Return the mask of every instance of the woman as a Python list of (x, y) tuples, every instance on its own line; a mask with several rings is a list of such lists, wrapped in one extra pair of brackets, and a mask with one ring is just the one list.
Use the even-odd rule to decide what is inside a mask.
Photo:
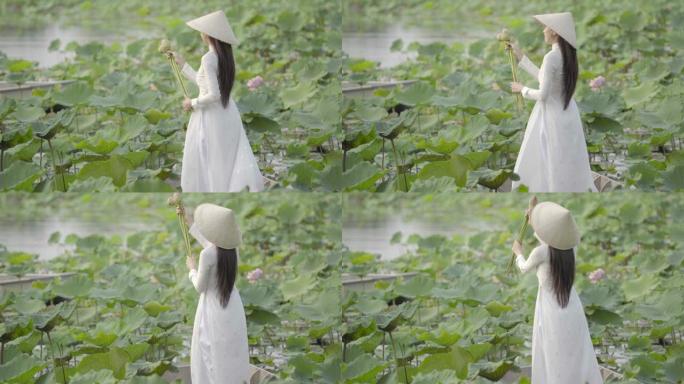
[(531, 208), (530, 222), (537, 238), (541, 244), (535, 248), (526, 260), (523, 256), (523, 249), (519, 242), (515, 241), (512, 248), (517, 257), (516, 263), (522, 274), (534, 270), (539, 282), (533, 324), (532, 347), (532, 384), (572, 384), (585, 383), (594, 384), (603, 382), (591, 340), (582, 304), (578, 295), (573, 287), (575, 272), (575, 247), (579, 244), (580, 234), (575, 222), (568, 210), (557, 204), (550, 202), (543, 202)]
[(193, 384), (249, 383), (249, 358), (246, 320), (243, 305), (238, 291), (235, 287), (238, 265), (237, 247), (241, 244), (241, 234), (232, 210), (212, 204), (202, 204), (196, 208), (194, 215), (194, 223), (189, 231), (204, 248), (200, 254), (199, 269), (194, 258), (187, 258), (186, 263), (190, 271), (189, 276), (194, 287), (200, 295), (194, 322), (191, 346), (191, 375)]
[(181, 175), (181, 187), (183, 192), (237, 192), (247, 189), (254, 192), (263, 190), (263, 179), (243, 127), (239, 112), (231, 94), (235, 78), (235, 67), (232, 46), (239, 44), (223, 11), (218, 11), (191, 21), (186, 24), (201, 33), (202, 40), (208, 45), (209, 51), (202, 58), (200, 68), (196, 73), (178, 53), (173, 53), (175, 59), (181, 68), (184, 75), (199, 86), (199, 96), (193, 99), (185, 98), (183, 105), (184, 111), (192, 111), (185, 142)]
[(584, 134), (578, 108), (573, 98), (578, 75), (575, 28), (571, 13), (559, 13), (533, 16), (545, 26), (544, 31), (545, 42), (552, 45), (552, 50), (545, 55), (540, 70), (514, 45), (510, 45), (519, 60), (519, 66), (539, 80), (539, 89), (533, 89), (516, 82), (511, 83), (512, 92), (521, 92), (523, 97), (537, 101), (528, 122), (514, 171), (521, 178), (512, 185), (514, 190), (521, 185), (527, 186), (529, 192), (581, 192), (596, 191), (591, 172)]

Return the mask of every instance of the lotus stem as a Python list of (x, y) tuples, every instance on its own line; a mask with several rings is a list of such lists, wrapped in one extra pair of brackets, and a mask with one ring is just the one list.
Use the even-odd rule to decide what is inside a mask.
[(168, 58), (177, 80), (180, 85), (183, 92), (184, 96), (189, 98), (189, 94), (185, 85), (176, 61), (171, 56), (167, 56)]
[(180, 208), (181, 206), (180, 213), (179, 212), (178, 215), (179, 223), (181, 227), (181, 231), (183, 235), (186, 250), (187, 254), (187, 257), (192, 258), (192, 254), (190, 242), (188, 232), (187, 224), (184, 217), (184, 209), (181, 203)]
[(168, 40), (164, 39), (160, 41), (159, 49), (158, 47), (159, 52), (165, 55), (169, 61), (174, 73), (177, 80), (180, 85), (185, 97), (189, 97), (187, 89), (182, 78), (180, 68), (179, 70), (178, 65), (173, 57), (173, 52), (171, 47), (171, 43)]
[[(530, 215), (533, 208), (537, 203), (537, 199), (534, 195), (530, 200), (528, 207), (528, 211), (526, 212), (524, 221), (518, 233), (517, 240), (521, 245), (522, 243), (526, 232), (529, 225), (530, 218), (528, 212)], [(516, 258), (516, 254), (512, 253), (507, 266), (507, 273), (511, 272), (515, 263)]]
[(187, 257), (192, 259), (192, 253), (188, 229), (185, 219), (184, 207), (179, 193), (174, 193), (168, 200), (169, 205), (175, 206), (180, 228), (182, 233), (185, 245)]
[[(529, 223), (529, 219), (526, 215), (523, 223), (519, 231), (517, 238), (518, 242), (522, 243), (525, 234)], [(512, 253), (507, 266), (507, 272), (511, 272), (516, 259), (516, 254)]]
[[(514, 59), (512, 49), (511, 47), (507, 45), (506, 49), (508, 52), (509, 56), (509, 60), (511, 67), (512, 74), (512, 78), (514, 82), (518, 82), (517, 73), (514, 63)], [(519, 111), (522, 111), (523, 107), (523, 101), (520, 93), (516, 93), (516, 104)]]

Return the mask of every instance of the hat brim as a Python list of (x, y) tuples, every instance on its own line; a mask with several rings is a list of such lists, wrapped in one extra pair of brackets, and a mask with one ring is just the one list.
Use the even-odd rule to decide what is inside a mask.
[(186, 22), (186, 25), (195, 30), (218, 40), (234, 46), (239, 45), (239, 41), (232, 29), (225, 14), (221, 11), (217, 11)]

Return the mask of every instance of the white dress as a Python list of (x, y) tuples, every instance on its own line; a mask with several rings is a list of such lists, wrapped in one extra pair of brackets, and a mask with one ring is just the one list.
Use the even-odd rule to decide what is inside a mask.
[(530, 116), (514, 169), (514, 172), (520, 176), (520, 180), (512, 183), (513, 190), (523, 183), (528, 187), (529, 192), (581, 192), (596, 191), (590, 167), (586, 144), (578, 107), (572, 98), (568, 106), (564, 111), (562, 70), (563, 66), (562, 54), (558, 45), (553, 43), (552, 50), (545, 55), (541, 68), (537, 68), (526, 56), (520, 61), (519, 66), (531, 75), (539, 80), (540, 89), (522, 88), (522, 97), (537, 101)]
[(197, 230), (193, 224), (189, 232), (205, 247), (200, 254), (199, 270), (191, 270), (189, 276), (192, 283), (200, 295), (194, 321), (191, 348), (191, 376), (193, 384), (244, 384), (249, 383), (250, 376), (249, 354), (246, 321), (243, 305), (237, 287), (233, 289), (228, 303), (225, 308), (221, 306), (216, 286), (217, 282), (216, 274), (217, 250), (216, 246), (208, 242)]
[(193, 111), (188, 126), (184, 148), (181, 176), (181, 187), (183, 192), (237, 192), (247, 189), (255, 193), (264, 189), (262, 176), (245, 132), (237, 106), (231, 96), (227, 109), (222, 106), (217, 75), (218, 67), (218, 56), (212, 49), (202, 57), (200, 69), (196, 72), (186, 63), (181, 70), (184, 75), (199, 86), (199, 96), (192, 100)]
[(603, 383), (598, 364), (592, 344), (582, 304), (573, 286), (567, 307), (561, 308), (554, 294), (550, 272), (549, 255), (549, 245), (543, 244), (534, 249), (526, 261), (522, 255), (517, 255), (517, 267), (524, 273), (535, 270), (539, 283), (533, 326), (532, 349), (532, 384), (576, 384), (580, 383), (597, 384)]

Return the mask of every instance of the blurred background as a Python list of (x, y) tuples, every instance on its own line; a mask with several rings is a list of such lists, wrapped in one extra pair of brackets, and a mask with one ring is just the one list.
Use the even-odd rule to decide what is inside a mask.
[[(198, 294), (190, 283), (185, 262), (186, 252), (175, 207), (168, 204), (169, 194), (116, 193), (74, 194), (44, 194), (4, 193), (0, 196), (0, 307), (0, 343), (0, 382), (121, 382), (154, 383), (178, 380), (189, 384), (189, 346)], [(243, 244), (239, 249), (239, 269), (236, 284), (245, 307), (253, 375), (251, 383), (290, 382), (305, 378), (316, 380), (339, 373), (341, 259), (340, 196), (333, 194), (274, 193), (256, 194), (195, 194), (182, 196), (188, 215), (201, 203), (210, 202), (231, 208), (236, 214), (243, 236)], [(193, 255), (198, 256), (202, 248), (192, 239)]]
[[(664, 0), (648, 1), (533, 1), (516, 2), (497, 0), (458, 1), (403, 1), (349, 0), (343, 2), (342, 47), (349, 60), (341, 73), (345, 106), (343, 110), (345, 153), (345, 168), (360, 180), (352, 188), (371, 191), (441, 192), (446, 191), (509, 191), (512, 173), (526, 123), (534, 103), (528, 100), (518, 105), (510, 90), (515, 65), (498, 35), (504, 29), (534, 63), (540, 67), (544, 55), (550, 48), (543, 40), (543, 26), (531, 17), (536, 14), (572, 11), (578, 38), (579, 77), (575, 94), (583, 122), (592, 171), (599, 191), (622, 189), (649, 191), (676, 191), (684, 189), (682, 139), (684, 131), (684, 85), (682, 81), (684, 34), (679, 27), (684, 21), (684, 5)], [(523, 71), (516, 71), (520, 82), (534, 88), (539, 82)]]
[[(512, 244), (523, 222), (530, 195), (467, 193), (441, 194), (390, 194), (350, 193), (344, 195), (342, 241), (349, 253), (342, 261), (344, 316), (347, 321), (346, 363), (350, 367), (367, 360), (370, 374), (359, 381), (368, 383), (389, 380), (417, 383), (486, 383), (491, 382), (516, 383), (529, 382), (531, 351), (532, 320), (538, 284), (535, 273), (521, 275), (516, 268), (508, 269)], [(677, 382), (683, 379), (680, 324), (684, 318), (681, 290), (684, 286), (684, 197), (680, 194), (638, 193), (586, 194), (539, 194), (539, 201), (553, 201), (569, 208), (579, 227), (583, 239), (577, 250), (575, 286), (583, 303), (596, 353), (607, 383), (628, 383)], [(529, 228), (523, 240), (526, 255), (538, 244)]]

